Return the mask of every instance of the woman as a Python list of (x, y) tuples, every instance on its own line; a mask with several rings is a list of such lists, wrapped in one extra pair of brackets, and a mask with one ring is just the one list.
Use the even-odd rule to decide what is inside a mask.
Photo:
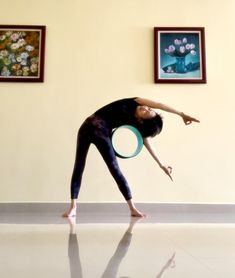
[(193, 122), (199, 122), (197, 119), (178, 111), (173, 108), (163, 104), (147, 99), (137, 97), (133, 98), (127, 98), (116, 101), (103, 107), (87, 118), (78, 131), (76, 157), (71, 183), (71, 204), (69, 210), (62, 215), (66, 217), (76, 216), (76, 205), (87, 155), (90, 144), (93, 143), (97, 148), (102, 156), (118, 186), (128, 205), (130, 210), (131, 216), (138, 217), (144, 217), (145, 215), (136, 208), (133, 202), (131, 192), (127, 182), (120, 170), (118, 164), (112, 144), (111, 139), (111, 134), (113, 129), (119, 126), (127, 124), (136, 127), (140, 132), (144, 140), (144, 145), (162, 170), (172, 179), (171, 173), (173, 169), (169, 166), (165, 165), (160, 161), (154, 148), (148, 138), (153, 137), (161, 132), (163, 123), (160, 115), (156, 113), (153, 109), (158, 109), (181, 116), (185, 124), (190, 124)]

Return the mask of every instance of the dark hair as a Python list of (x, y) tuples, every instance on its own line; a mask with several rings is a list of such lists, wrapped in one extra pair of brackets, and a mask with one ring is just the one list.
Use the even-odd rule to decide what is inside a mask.
[(152, 118), (143, 120), (143, 121), (139, 123), (137, 127), (141, 134), (144, 138), (147, 137), (153, 137), (157, 135), (161, 132), (163, 126), (163, 122), (162, 118), (159, 114), (155, 114), (157, 115)]

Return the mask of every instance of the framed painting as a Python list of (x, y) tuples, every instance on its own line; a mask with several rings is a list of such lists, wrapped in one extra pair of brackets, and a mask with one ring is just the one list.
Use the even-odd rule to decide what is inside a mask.
[(0, 82), (44, 82), (44, 68), (45, 46), (45, 39), (46, 27), (44, 26), (13, 25), (0, 25)]
[(155, 83), (206, 83), (206, 73), (205, 50), (205, 32), (203, 27), (154, 27), (154, 62), (155, 72), (154, 70), (155, 78), (154, 77)]

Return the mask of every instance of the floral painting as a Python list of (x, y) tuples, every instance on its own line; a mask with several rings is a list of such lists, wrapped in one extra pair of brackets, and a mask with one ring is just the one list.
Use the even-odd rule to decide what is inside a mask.
[(205, 53), (204, 30), (203, 28), (175, 28), (163, 27), (159, 28), (155, 27), (155, 34), (154, 38), (155, 42), (155, 82), (158, 83), (206, 83), (205, 60)]
[(34, 81), (41, 82), (43, 81), (44, 65), (44, 58), (45, 36), (45, 26), (22, 26), (0, 25), (0, 81)]

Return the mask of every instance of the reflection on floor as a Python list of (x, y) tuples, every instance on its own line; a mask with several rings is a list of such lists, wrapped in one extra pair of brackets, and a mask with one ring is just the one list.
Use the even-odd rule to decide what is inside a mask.
[[(128, 227), (117, 246), (117, 247), (107, 264), (103, 273), (100, 277), (105, 278), (117, 277), (121, 262), (122, 262), (128, 251), (131, 243), (132, 237), (132, 233), (134, 225), (137, 219), (132, 219)], [(71, 230), (69, 238), (68, 250), (70, 265), (71, 277), (83, 277), (82, 273), (82, 268), (80, 259), (79, 254), (79, 247), (76, 233), (74, 230), (74, 226), (71, 221)], [(163, 273), (166, 269), (175, 267), (175, 260), (174, 262), (175, 252), (162, 268), (159, 273), (156, 277), (161, 277)], [(132, 267), (136, 269), (135, 262), (132, 262)], [(143, 273), (139, 275), (145, 275)], [(139, 274), (134, 274), (137, 275)]]
[(217, 277), (226, 278), (235, 278), (235, 224), (223, 223), (214, 224), (198, 223), (154, 223), (145, 219), (137, 219), (124, 216), (125, 220), (121, 224), (120, 217), (115, 224), (115, 216), (110, 223), (85, 222), (80, 223), (79, 218), (65, 219), (60, 219), (59, 224), (55, 221), (55, 217), (51, 217), (51, 223), (37, 223), (35, 217), (31, 224), (28, 219), (26, 223), (5, 223), (0, 223), (0, 277), (7, 278), (20, 277), (29, 278), (45, 278), (49, 277), (78, 278), (112, 278), (116, 277), (149, 278), (171, 277), (178, 278), (213, 278)]

